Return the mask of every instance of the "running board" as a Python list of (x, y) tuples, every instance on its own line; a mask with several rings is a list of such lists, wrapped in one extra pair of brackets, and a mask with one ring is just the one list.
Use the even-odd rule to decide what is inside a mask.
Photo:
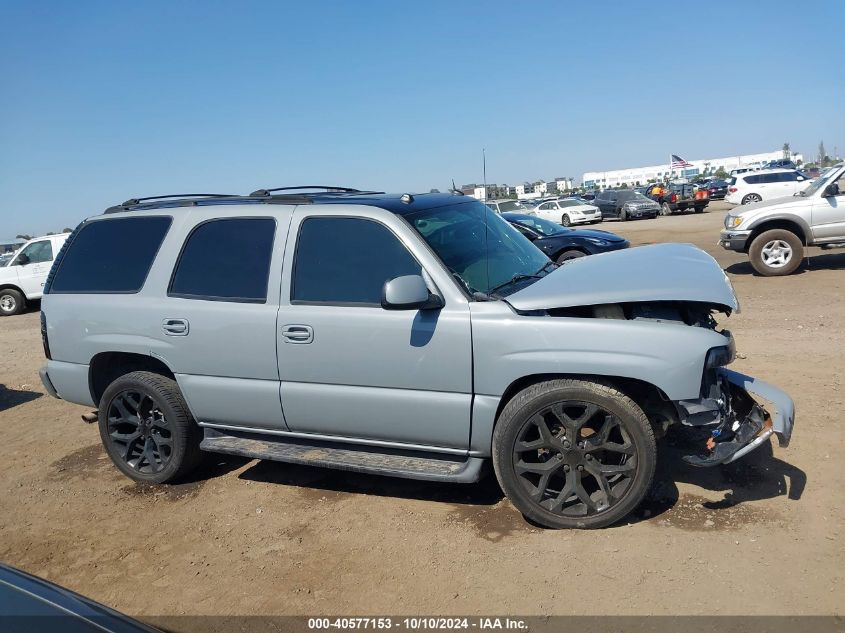
[(350, 448), (350, 444), (342, 444), (235, 431), (224, 431), (206, 427), (200, 447), (204, 451), (236, 455), (245, 457), (373, 474), (421, 480), (463, 483), (473, 483), (480, 479), (484, 458), (361, 446)]

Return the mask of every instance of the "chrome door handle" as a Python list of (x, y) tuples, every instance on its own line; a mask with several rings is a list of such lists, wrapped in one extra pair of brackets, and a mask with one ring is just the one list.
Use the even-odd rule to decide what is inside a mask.
[(280, 332), (286, 343), (306, 344), (314, 341), (313, 327), (306, 325), (293, 324), (283, 326)]
[(173, 336), (186, 336), (189, 332), (189, 324), (186, 319), (178, 318), (167, 318), (162, 321), (162, 328), (166, 335)]

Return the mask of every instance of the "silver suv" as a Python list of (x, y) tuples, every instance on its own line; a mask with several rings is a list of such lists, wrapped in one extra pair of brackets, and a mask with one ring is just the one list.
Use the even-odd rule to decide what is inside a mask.
[(701, 450), (686, 457), (696, 467), (734, 461), (777, 434), (782, 446), (789, 442), (795, 413), (789, 396), (764, 382), (726, 369), (735, 356), (731, 333), (718, 329), (713, 312), (729, 313), (740, 308), (729, 280), (711, 257), (690, 245), (655, 245), (590, 257), (557, 266), (493, 211), (473, 198), (449, 194), (393, 195), (336, 188), (326, 191), (259, 190), (247, 196), (201, 196), (132, 200), (80, 224), (52, 268), (41, 307), (43, 342), (48, 361), (40, 376), (53, 396), (94, 407), (105, 450), (118, 468), (135, 481), (162, 483), (177, 480), (197, 465), (203, 451), (434, 481), (475, 483), (490, 460), (503, 491), (528, 518), (550, 527), (603, 527), (622, 519), (640, 503), (651, 484), (656, 462), (656, 441), (672, 424), (706, 428)]
[(739, 206), (726, 215), (719, 243), (726, 249), (748, 254), (752, 266), (757, 273), (764, 276), (781, 276), (793, 273), (802, 263), (805, 247), (817, 246), (823, 249), (828, 249), (845, 247), (845, 164), (840, 164), (825, 175), (815, 180), (806, 188), (792, 195)]

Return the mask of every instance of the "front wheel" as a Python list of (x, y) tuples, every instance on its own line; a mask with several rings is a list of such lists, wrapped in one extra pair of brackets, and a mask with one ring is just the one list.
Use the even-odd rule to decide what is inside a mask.
[(571, 220), (568, 214), (563, 214), (561, 222), (563, 226), (567, 227), (571, 226)]
[(120, 377), (107, 387), (100, 400), (98, 415), (101, 439), (111, 460), (124, 474), (135, 481), (147, 483), (168, 483), (184, 476), (198, 464), (201, 458), (199, 446), (201, 434), (175, 381), (167, 377), (150, 372), (136, 371)]
[(539, 383), (521, 391), (507, 404), (499, 418), (493, 436), (493, 464), (499, 484), (513, 504), (529, 519), (550, 528), (598, 528), (608, 526), (624, 518), (641, 502), (650, 487), (656, 464), (656, 443), (651, 425), (640, 407), (624, 394), (608, 384), (579, 380), (561, 379)]
[(25, 300), (22, 294), (17, 290), (10, 288), (0, 290), (0, 315), (5, 316), (10, 316), (18, 314), (24, 310), (25, 306)]
[(628, 219), (627, 213), (625, 209), (621, 209), (619, 213), (619, 220), (622, 221), (627, 221)]
[(751, 265), (758, 274), (765, 276), (784, 276), (793, 273), (800, 265), (803, 259), (803, 245), (800, 239), (796, 234), (784, 229), (773, 229), (762, 233), (753, 240), (749, 249), (749, 254)]
[(665, 202), (663, 202), (660, 207), (660, 214), (666, 216), (670, 215), (672, 214), (672, 210), (669, 204)]

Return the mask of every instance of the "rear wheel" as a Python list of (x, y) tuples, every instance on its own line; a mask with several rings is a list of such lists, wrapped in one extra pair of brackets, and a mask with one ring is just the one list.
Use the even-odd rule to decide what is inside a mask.
[(577, 249), (570, 249), (564, 251), (556, 258), (556, 262), (560, 264), (570, 260), (579, 258), (583, 257), (587, 254)]
[(742, 198), (741, 203), (742, 205), (760, 202), (762, 199), (760, 195), (755, 193), (750, 193), (752, 194), (748, 194)]
[(596, 528), (608, 526), (624, 518), (642, 501), (652, 481), (656, 462), (656, 445), (651, 425), (642, 410), (629, 398), (610, 385), (586, 381), (563, 379), (540, 383), (522, 390), (504, 408), (495, 428), (493, 440), (493, 462), (498, 481), (512, 503), (529, 519), (551, 528)]
[(571, 221), (569, 216), (567, 215), (569, 214), (563, 214), (561, 222), (563, 226), (568, 227), (571, 225)]
[(101, 439), (108, 454), (119, 470), (135, 481), (150, 483), (167, 483), (183, 477), (199, 463), (201, 456), (199, 446), (201, 434), (175, 381), (167, 377), (149, 372), (135, 371), (118, 378), (107, 387), (100, 401), (98, 416)]
[(796, 234), (784, 229), (773, 229), (762, 233), (753, 240), (749, 249), (749, 255), (752, 266), (757, 273), (764, 276), (784, 276), (793, 273), (800, 265), (803, 259), (803, 245), (800, 239)]
[(698, 214), (702, 213), (704, 210), (706, 205), (698, 205), (694, 207), (694, 212)]
[(11, 288), (0, 290), (0, 315), (5, 316), (10, 316), (18, 314), (24, 310), (25, 306), (25, 300), (21, 292)]

